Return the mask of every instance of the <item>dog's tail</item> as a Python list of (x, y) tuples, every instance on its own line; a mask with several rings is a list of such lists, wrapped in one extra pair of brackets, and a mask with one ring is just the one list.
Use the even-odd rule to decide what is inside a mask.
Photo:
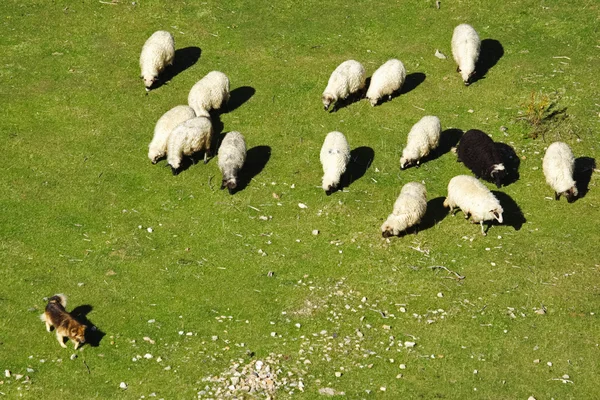
[(48, 300), (48, 303), (58, 303), (64, 308), (66, 308), (67, 301), (67, 297), (63, 294), (57, 294), (53, 296)]

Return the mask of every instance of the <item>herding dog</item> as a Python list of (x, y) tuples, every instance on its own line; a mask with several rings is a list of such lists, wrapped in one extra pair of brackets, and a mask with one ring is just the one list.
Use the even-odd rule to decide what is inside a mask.
[(62, 347), (67, 348), (66, 344), (64, 342), (65, 337), (69, 338), (74, 344), (74, 349), (78, 349), (79, 345), (85, 343), (85, 334), (86, 326), (80, 323), (65, 310), (67, 299), (65, 295), (61, 294), (57, 294), (50, 298), (43, 314), (40, 315), (40, 319), (46, 323), (46, 328), (49, 333), (54, 326), (56, 332), (56, 336), (58, 341)]

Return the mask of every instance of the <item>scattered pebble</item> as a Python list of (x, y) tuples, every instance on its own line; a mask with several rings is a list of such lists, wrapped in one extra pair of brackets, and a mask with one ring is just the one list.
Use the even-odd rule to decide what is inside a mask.
[(70, 357), (70, 360), (75, 360), (78, 356), (78, 355), (74, 353), (74, 355), (73, 353)]
[(119, 386), (121, 389), (125, 390), (129, 387), (128, 386), (125, 382), (121, 382)]
[(6, 376), (4, 377), (10, 378), (11, 376), (11, 371), (7, 369), (6, 368), (4, 375)]
[(550, 367), (554, 366), (553, 365), (553, 363), (549, 361), (548, 363), (547, 361), (547, 365)]
[(415, 347), (416, 343), (414, 342), (406, 341), (405, 340), (404, 345), (407, 348), (411, 348)]
[(441, 292), (440, 291), (437, 295), (438, 298), (440, 298), (444, 297), (443, 293)]
[(440, 59), (447, 59), (447, 57), (437, 49), (436, 48), (435, 55), (436, 57)]
[(303, 209), (307, 209), (309, 207), (306, 204), (302, 203), (298, 203), (299, 208)]
[(147, 231), (148, 233), (152, 233), (153, 232), (153, 228), (149, 227), (148, 226)]
[(400, 369), (405, 370), (406, 369), (406, 365), (404, 364), (400, 364), (399, 367)]
[(319, 235), (320, 231), (318, 229), (314, 229), (313, 231), (312, 229), (312, 235)]

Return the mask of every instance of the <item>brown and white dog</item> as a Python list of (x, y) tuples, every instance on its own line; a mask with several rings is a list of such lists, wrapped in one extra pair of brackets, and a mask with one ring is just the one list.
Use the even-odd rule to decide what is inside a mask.
[(77, 349), (79, 345), (85, 343), (85, 334), (86, 326), (80, 323), (65, 310), (67, 299), (65, 295), (61, 294), (57, 294), (50, 298), (43, 314), (40, 315), (40, 319), (46, 323), (46, 328), (49, 333), (54, 326), (57, 339), (61, 346), (65, 348), (67, 347), (64, 341), (65, 337), (69, 338), (74, 344), (74, 348)]

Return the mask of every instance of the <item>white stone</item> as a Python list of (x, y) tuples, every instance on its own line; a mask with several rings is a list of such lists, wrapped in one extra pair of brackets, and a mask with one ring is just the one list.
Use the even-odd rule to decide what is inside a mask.
[(125, 382), (121, 382), (119, 386), (121, 389), (125, 390), (129, 387), (128, 386)]

